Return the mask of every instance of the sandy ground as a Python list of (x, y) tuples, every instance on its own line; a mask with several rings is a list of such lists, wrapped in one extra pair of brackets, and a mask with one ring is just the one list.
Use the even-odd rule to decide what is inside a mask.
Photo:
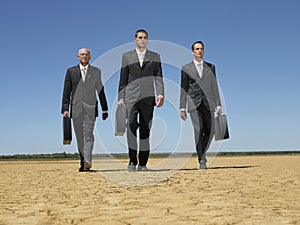
[[(149, 168), (153, 171), (128, 173), (125, 169), (126, 163), (118, 163), (124, 167), (119, 169), (110, 169), (111, 160), (101, 161), (102, 168), (97, 168), (92, 172), (78, 173), (78, 161), (0, 161), (0, 224), (43, 224), (47, 225), (60, 224), (165, 224), (300, 224), (300, 155), (275, 155), (277, 156), (216, 157), (207, 171), (196, 170), (198, 166), (195, 158), (190, 159), (182, 169), (177, 171), (172, 169), (153, 169), (159, 159), (150, 158)], [(132, 181), (152, 179), (152, 184), (145, 183), (134, 185)], [(98, 167), (97, 161), (93, 167)], [(120, 179), (116, 181), (114, 175)], [(164, 179), (159, 175), (164, 174)], [(109, 169), (105, 170), (106, 165)]]

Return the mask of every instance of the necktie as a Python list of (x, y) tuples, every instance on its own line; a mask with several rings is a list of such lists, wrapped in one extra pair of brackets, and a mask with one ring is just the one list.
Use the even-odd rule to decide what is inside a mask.
[(197, 70), (200, 77), (201, 78), (202, 78), (202, 74), (203, 70), (202, 65), (200, 62), (198, 65), (197, 63)]
[(82, 71), (82, 77), (83, 83), (85, 81), (87, 70), (86, 72), (86, 68), (83, 68)]
[(140, 65), (142, 68), (144, 58), (144, 54), (142, 53), (140, 53)]

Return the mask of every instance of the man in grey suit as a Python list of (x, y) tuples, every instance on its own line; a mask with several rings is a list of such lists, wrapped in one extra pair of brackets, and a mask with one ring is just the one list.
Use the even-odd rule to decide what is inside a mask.
[(222, 110), (218, 87), (214, 65), (207, 62), (203, 61), (204, 51), (204, 44), (200, 41), (195, 41), (192, 46), (192, 53), (194, 57), (193, 61), (183, 66), (181, 72), (181, 82), (180, 105), (180, 116), (182, 120), (186, 120), (187, 116), (186, 109), (186, 104), (188, 103), (188, 111), (190, 114), (194, 130), (195, 141), (199, 164), (200, 164), (199, 169), (202, 170), (207, 169), (206, 151), (207, 151), (211, 142), (213, 134), (214, 114), (215, 110), (218, 114), (222, 114)]
[[(153, 116), (154, 106), (161, 107), (164, 101), (164, 89), (160, 56), (158, 53), (151, 51), (146, 48), (148, 41), (148, 34), (145, 30), (139, 29), (135, 34), (136, 49), (123, 54), (122, 59), (122, 66), (120, 74), (118, 104), (120, 106), (126, 106), (127, 118), (127, 138), (129, 153), (129, 160), (128, 171), (135, 171), (137, 166), (139, 171), (148, 170), (147, 165), (150, 152), (150, 148), (149, 139), (152, 120)], [(139, 127), (139, 149), (138, 160), (137, 157), (137, 131)], [(154, 89), (156, 92), (157, 98), (155, 99)]]
[(100, 100), (102, 111), (102, 119), (106, 120), (108, 116), (108, 108), (103, 85), (101, 79), (101, 72), (99, 68), (90, 65), (89, 61), (91, 58), (90, 50), (86, 48), (79, 49), (78, 55), (79, 65), (72, 67), (68, 69), (65, 77), (61, 111), (64, 117), (69, 117), (69, 107), (70, 109), (70, 116), (73, 121), (74, 130), (76, 135), (77, 145), (80, 156), (80, 165), (79, 172), (90, 170), (92, 166), (92, 153), (94, 142), (94, 137), (93, 133), (95, 124), (96, 117), (98, 116), (97, 95)]

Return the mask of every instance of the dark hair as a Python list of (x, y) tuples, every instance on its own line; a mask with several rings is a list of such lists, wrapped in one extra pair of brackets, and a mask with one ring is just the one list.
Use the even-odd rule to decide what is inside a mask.
[(202, 44), (204, 50), (204, 45), (202, 41), (197, 41), (195, 42), (194, 42), (192, 46), (192, 50), (194, 50), (195, 43), (196, 44)]
[(140, 29), (135, 32), (135, 37), (137, 37), (138, 33), (143, 32), (141, 33), (145, 33), (148, 38), (148, 34), (147, 31), (143, 29)]

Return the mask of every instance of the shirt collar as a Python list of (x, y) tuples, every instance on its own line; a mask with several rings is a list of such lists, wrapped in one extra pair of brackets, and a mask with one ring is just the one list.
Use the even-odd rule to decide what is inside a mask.
[(85, 66), (84, 66), (81, 64), (79, 64), (80, 70), (83, 70), (85, 68), (87, 70), (89, 66), (89, 64)]
[(196, 67), (198, 64), (201, 64), (202, 68), (203, 66), (203, 60), (200, 62), (199, 62), (194, 59), (193, 60), (193, 61)]
[(142, 54), (145, 55), (147, 49), (146, 49), (142, 52), (140, 52), (136, 47), (136, 51), (138, 55)]

